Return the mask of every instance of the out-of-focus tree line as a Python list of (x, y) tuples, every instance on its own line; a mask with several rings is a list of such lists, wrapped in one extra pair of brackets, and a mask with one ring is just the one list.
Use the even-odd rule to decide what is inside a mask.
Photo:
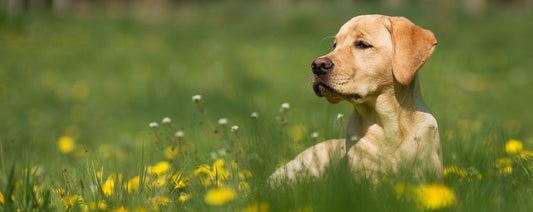
[[(197, 3), (224, 2), (241, 2), (244, 4), (254, 2), (249, 0), (0, 0), (0, 9), (6, 11), (10, 14), (18, 14), (30, 11), (40, 10), (57, 12), (72, 11), (81, 11), (96, 8), (126, 9), (131, 8), (163, 8), (173, 5)], [(533, 0), (263, 0), (265, 1), (282, 6), (286, 4), (311, 2), (315, 3), (319, 2), (337, 4), (354, 4), (374, 2), (378, 2), (389, 7), (402, 7), (417, 4), (435, 4), (439, 6), (443, 6), (448, 9), (461, 9), (471, 13), (480, 13), (492, 6), (509, 6), (518, 7), (524, 9), (528, 9), (533, 8)]]

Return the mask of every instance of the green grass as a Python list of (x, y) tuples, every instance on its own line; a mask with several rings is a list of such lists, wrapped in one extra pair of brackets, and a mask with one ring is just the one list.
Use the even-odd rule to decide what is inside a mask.
[[(354, 182), (340, 165), (331, 169), (324, 179), (276, 189), (266, 187), (266, 179), (277, 165), (293, 157), (300, 151), (322, 140), (343, 137), (345, 120), (336, 121), (337, 112), (348, 116), (351, 112), (350, 104), (331, 105), (313, 94), (310, 84), (310, 61), (331, 49), (332, 37), (343, 23), (354, 15), (373, 13), (405, 16), (421, 26), (433, 30), (439, 42), (437, 49), (420, 73), (423, 96), (439, 123), (445, 166), (456, 165), (468, 173), (463, 177), (447, 176), (443, 182), (456, 194), (457, 202), (445, 211), (530, 211), (533, 207), (529, 200), (533, 192), (530, 161), (505, 152), (505, 142), (512, 138), (522, 141), (525, 149), (533, 149), (533, 113), (530, 109), (533, 47), (532, 13), (516, 8), (491, 8), (483, 15), (472, 15), (452, 10), (442, 10), (432, 5), (393, 9), (371, 4), (342, 5), (296, 4), (277, 6), (258, 4), (246, 5), (215, 3), (207, 5), (181, 5), (157, 13), (139, 13), (126, 10), (96, 10), (79, 14), (57, 14), (34, 12), (18, 16), (9, 16), (0, 9), (0, 178), (0, 191), (4, 196), (3, 210), (62, 210), (68, 196), (79, 195), (84, 201), (75, 200), (70, 210), (78, 210), (92, 202), (104, 201), (109, 211), (123, 207), (134, 211), (141, 208), (153, 209), (152, 197), (164, 196), (171, 200), (166, 206), (157, 206), (164, 210), (217, 211), (239, 211), (255, 203), (267, 203), (271, 211), (347, 211), (352, 210), (411, 211), (420, 209), (413, 197), (397, 194), (395, 188), (399, 183), (409, 183), (408, 179), (382, 179), (383, 182)], [(235, 191), (236, 198), (223, 206), (211, 206), (204, 201), (205, 194), (215, 186), (203, 186), (204, 176), (195, 176), (196, 166), (213, 164), (212, 152), (224, 159), (230, 177), (219, 182)], [(162, 187), (151, 185), (156, 178), (145, 169), (163, 160), (171, 162), (168, 174), (181, 173), (188, 178), (187, 187), (176, 189), (168, 179)], [(56, 144), (63, 135), (73, 138), (76, 146), (73, 152), (62, 155)], [(513, 171), (504, 175), (495, 165), (500, 158), (511, 158)], [(142, 176), (139, 191), (128, 193), (124, 184), (135, 176)], [(116, 173), (115, 188), (109, 196), (103, 193), (102, 184)], [(170, 160), (164, 157), (164, 149), (170, 146), (178, 146), (179, 154)], [(238, 172), (251, 171), (252, 178), (239, 179)], [(191, 96), (202, 94), (200, 104), (192, 103)], [(291, 103), (288, 111), (280, 112), (280, 105), (285, 102)], [(181, 204), (178, 197), (190, 193), (191, 199)], [(161, 125), (162, 117), (171, 117), (172, 125)], [(229, 125), (217, 125), (218, 118), (228, 118)], [(160, 123), (157, 131), (147, 126), (153, 121)], [(176, 130), (185, 132), (184, 138), (173, 137)], [(257, 119), (249, 118), (252, 111), (260, 114)], [(240, 126), (236, 133), (229, 130), (232, 125)], [(312, 132), (319, 132), (317, 140), (310, 137)], [(240, 190), (244, 181), (250, 187)], [(239, 168), (231, 167), (232, 162), (238, 163)], [(223, 157), (219, 153), (222, 148), (226, 153)], [(59, 187), (65, 191), (62, 197)], [(12, 193), (15, 201), (9, 201)]]

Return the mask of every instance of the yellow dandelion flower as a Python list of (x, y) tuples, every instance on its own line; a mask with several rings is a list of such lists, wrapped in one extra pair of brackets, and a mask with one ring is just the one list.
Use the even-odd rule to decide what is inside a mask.
[(454, 191), (445, 185), (441, 184), (431, 184), (427, 185), (422, 185), (417, 188), (415, 192), (417, 198), (417, 202), (420, 207), (424, 209), (431, 210), (437, 210), (450, 207), (456, 203), (456, 199)]
[(207, 165), (202, 165), (198, 167), (197, 167), (194, 172), (195, 175), (209, 175), (211, 172), (211, 170), (209, 166)]
[(101, 187), (103, 192), (105, 196), (109, 196), (113, 193), (115, 184), (115, 181), (113, 177), (108, 177), (108, 179), (103, 183), (102, 183)]
[(127, 182), (126, 186), (127, 190), (130, 193), (134, 193), (132, 192), (138, 191), (140, 182), (140, 178), (139, 176), (135, 176)]
[(57, 189), (53, 189), (53, 191), (59, 194), (61, 195), (59, 196), (63, 197), (65, 194), (65, 190), (61, 188), (55, 188)]
[(81, 198), (77, 195), (73, 195), (69, 196), (66, 196), (62, 198), (62, 202), (65, 210), (67, 210), (74, 206), (74, 204)]
[(241, 212), (268, 212), (270, 208), (269, 204), (265, 202), (261, 202), (259, 203), (257, 202), (250, 205)]
[(213, 181), (210, 179), (202, 179), (201, 182), (204, 187), (208, 187), (212, 185), (213, 185)]
[(164, 176), (158, 176), (153, 182), (152, 180), (151, 186), (157, 188), (159, 188), (166, 184), (167, 179), (167, 175), (162, 175)]
[(235, 170), (237, 170), (239, 167), (238, 163), (236, 161), (232, 161), (230, 165), (231, 168)]
[(253, 176), (251, 172), (252, 171), (246, 170), (242, 170), (244, 171), (241, 171), (238, 173), (240, 181), (241, 180), (245, 180), (251, 178)]
[(183, 193), (184, 194), (180, 194), (179, 198), (178, 196), (178, 201), (183, 203), (184, 202), (188, 201), (191, 197), (191, 194), (187, 194)]
[(158, 196), (151, 198), (151, 201), (154, 206), (163, 206), (167, 205), (170, 201), (170, 199), (168, 197), (164, 196)]
[(217, 188), (208, 191), (205, 196), (205, 202), (211, 205), (223, 205), (230, 201), (234, 199), (236, 195), (234, 191), (230, 189), (222, 188)]
[(526, 160), (533, 159), (533, 151), (527, 150), (523, 150), (520, 152), (520, 156), (521, 158)]
[(64, 154), (66, 154), (70, 153), (74, 150), (75, 146), (75, 143), (73, 138), (69, 136), (64, 136), (60, 138), (57, 143), (59, 151)]
[(150, 174), (161, 175), (165, 173), (169, 170), (170, 166), (170, 163), (167, 161), (162, 161), (153, 166), (149, 166), (147, 169), (147, 172)]
[(523, 147), (523, 143), (517, 140), (512, 139), (508, 141), (507, 141), (505, 145), (505, 149), (507, 153), (512, 154), (517, 154), (521, 152)]
[(507, 158), (500, 158), (496, 160), (495, 165), (496, 168), (499, 172), (501, 174), (507, 175), (512, 173), (513, 170), (512, 163), (511, 159)]
[(164, 154), (167, 159), (172, 159), (177, 156), (178, 152), (178, 148), (174, 146), (170, 146), (166, 148), (165, 147)]
[(3, 194), (4, 193), (0, 192), (0, 204), (4, 205), (3, 204), (5, 203), (5, 199)]
[(103, 211), (105, 211), (107, 208), (107, 204), (103, 201), (99, 201), (97, 202), (91, 202), (88, 204), (88, 208), (92, 211), (98, 210)]
[(451, 165), (444, 168), (443, 173), (444, 176), (455, 175), (460, 176), (458, 177), (463, 178), (467, 176), (467, 171), (455, 165)]
[(174, 188), (177, 189), (183, 189), (187, 187), (187, 185), (188, 179), (182, 176), (182, 174), (173, 174), (170, 179), (170, 181), (174, 184)]
[(242, 181), (240, 181), (238, 186), (239, 190), (244, 190), (249, 188), (250, 187), (248, 182)]
[(213, 163), (212, 170), (210, 173), (211, 175), (211, 177), (215, 177), (219, 179), (225, 180), (229, 179), (231, 173), (224, 169), (224, 165), (225, 163), (223, 159), (218, 159)]

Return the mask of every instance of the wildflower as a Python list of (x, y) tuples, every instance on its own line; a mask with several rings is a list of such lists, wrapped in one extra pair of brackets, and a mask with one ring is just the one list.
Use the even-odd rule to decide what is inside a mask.
[(150, 124), (149, 122), (149, 127), (154, 129), (157, 128), (158, 128), (158, 124), (155, 122), (151, 122)]
[(239, 181), (238, 189), (240, 190), (244, 190), (249, 188), (250, 187), (248, 182), (242, 181), (240, 183)]
[(88, 207), (90, 210), (91, 211), (99, 210), (100, 211), (106, 211), (107, 207), (107, 204), (103, 201), (100, 201), (96, 202), (90, 202), (88, 206)]
[(174, 185), (174, 188), (177, 189), (183, 189), (187, 187), (187, 185), (188, 179), (182, 176), (182, 174), (173, 174), (170, 178), (170, 183), (171, 181)]
[(165, 147), (164, 154), (167, 159), (171, 159), (175, 157), (178, 153), (178, 148), (174, 146), (170, 146), (166, 148)]
[(53, 189), (53, 191), (59, 194), (61, 195), (59, 196), (63, 197), (65, 194), (65, 190), (61, 188), (55, 188), (57, 189)]
[(115, 184), (115, 180), (114, 177), (108, 177), (108, 179), (101, 185), (102, 191), (103, 192), (105, 196), (109, 196), (113, 193)]
[(286, 110), (289, 110), (290, 108), (290, 104), (288, 103), (282, 103), (280, 111), (282, 111), (282, 112)]
[(178, 201), (183, 203), (184, 202), (188, 201), (191, 197), (191, 194), (183, 193), (182, 192), (178, 198)]
[(163, 206), (167, 205), (170, 201), (170, 199), (168, 197), (164, 196), (157, 196), (152, 198), (151, 197), (151, 201), (153, 205), (158, 206)]
[(152, 180), (151, 186), (157, 188), (159, 188), (166, 184), (167, 178), (167, 176), (165, 175), (161, 175), (163, 176), (157, 176), (153, 182)]
[(355, 136), (351, 136), (350, 139), (352, 141), (357, 141), (361, 138), (359, 136), (353, 135)]
[(244, 171), (240, 171), (238, 174), (239, 178), (242, 180), (248, 179), (252, 177), (253, 176), (251, 172), (252, 171), (246, 170), (242, 170)]
[(314, 139), (318, 138), (319, 134), (319, 133), (315, 131), (316, 132), (312, 132), (310, 136), (312, 136), (310, 137)]
[(235, 132), (240, 128), (236, 125), (233, 125), (230, 130), (232, 131), (230, 132)]
[(512, 163), (511, 159), (507, 158), (500, 158), (496, 160), (495, 165), (496, 168), (499, 172), (501, 174), (507, 175), (512, 173), (513, 170)]
[(218, 124), (221, 125), (226, 125), (228, 122), (229, 121), (225, 118), (221, 118), (218, 120)]
[(250, 115), (251, 118), (257, 119), (258, 117), (258, 113), (256, 112), (252, 112)]
[(175, 137), (180, 138), (184, 137), (184, 132), (182, 131), (178, 131), (175, 133)]
[(339, 120), (343, 119), (344, 115), (340, 113), (338, 113), (337, 116), (337, 120)]
[(193, 95), (192, 97), (192, 101), (195, 102), (199, 102), (202, 98), (202, 96), (200, 95)]
[(64, 136), (59, 139), (57, 144), (60, 152), (64, 154), (67, 154), (73, 151), (75, 147), (75, 143), (73, 138), (69, 136)]
[(417, 202), (421, 208), (429, 210), (437, 210), (449, 207), (455, 204), (456, 200), (455, 194), (454, 194), (453, 190), (446, 186), (442, 184), (431, 184), (429, 185), (422, 185), (417, 188), (415, 192), (417, 198)]
[(268, 203), (264, 202), (259, 202), (261, 203), (256, 202), (250, 205), (241, 212), (268, 212), (270, 208)]
[(136, 176), (134, 177), (127, 182), (126, 187), (128, 192), (131, 193), (137, 191), (139, 188), (140, 181), (140, 177), (138, 176)]
[(3, 204), (5, 203), (5, 199), (3, 194), (4, 193), (0, 192), (0, 204), (4, 205)]
[(77, 195), (70, 195), (72, 196), (67, 196), (62, 198), (62, 202), (65, 210), (67, 210), (74, 206), (74, 204), (81, 198)]
[(219, 159), (214, 162), (212, 168), (211, 177), (217, 177), (224, 180), (228, 179), (230, 177), (230, 173), (226, 170), (224, 169), (224, 165), (225, 163), (223, 159)]
[(206, 194), (204, 199), (206, 203), (210, 204), (211, 205), (223, 205), (228, 202), (233, 200), (234, 199), (236, 195), (234, 191), (230, 189), (222, 188), (214, 188), (216, 189), (209, 190)]
[(218, 155), (223, 156), (225, 156), (226, 155), (228, 151), (226, 149), (222, 148), (218, 150)]
[(533, 151), (528, 150), (524, 150), (520, 152), (520, 157), (523, 159), (527, 159), (525, 160), (532, 159), (533, 159)]
[(195, 170), (195, 172), (194, 170), (195, 175), (202, 175), (209, 174), (211, 171), (209, 166), (207, 165), (200, 165), (202, 166), (198, 166)]
[(522, 151), (523, 145), (520, 141), (512, 139), (508, 141), (507, 141), (505, 145), (505, 149), (507, 153), (512, 154), (517, 154)]
[(445, 167), (443, 171), (443, 175), (446, 176), (454, 174), (462, 178), (466, 176), (467, 174), (465, 170), (455, 165), (453, 165)]
[(165, 161), (162, 161), (153, 166), (148, 166), (147, 171), (149, 174), (160, 175), (164, 174), (165, 173), (169, 170), (170, 166), (169, 162)]
[(171, 119), (169, 117), (165, 117), (164, 119), (163, 117), (162, 124), (170, 124), (171, 123)]

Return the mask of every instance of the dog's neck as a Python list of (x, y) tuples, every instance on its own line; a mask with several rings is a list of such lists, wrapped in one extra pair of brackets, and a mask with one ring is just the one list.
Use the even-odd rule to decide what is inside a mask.
[(392, 85), (386, 88), (379, 95), (373, 96), (363, 103), (358, 104), (354, 104), (354, 113), (351, 117), (348, 125), (347, 134), (347, 149), (361, 138), (376, 145), (381, 145), (395, 149), (402, 144), (398, 141), (402, 141), (408, 136), (412, 135), (411, 129), (406, 126), (414, 126), (416, 112), (419, 111), (427, 112), (427, 109), (422, 99), (418, 82), (418, 76), (408, 85), (402, 85), (395, 81)]

